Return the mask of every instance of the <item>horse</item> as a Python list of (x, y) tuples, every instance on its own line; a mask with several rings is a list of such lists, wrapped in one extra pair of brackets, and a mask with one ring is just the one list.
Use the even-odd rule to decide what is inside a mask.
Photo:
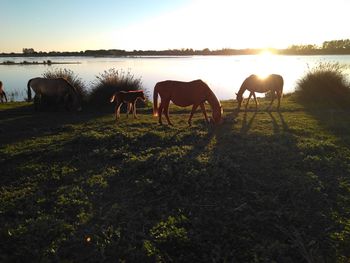
[(129, 114), (131, 110), (132, 110), (134, 118), (137, 118), (136, 113), (136, 101), (141, 98), (144, 102), (146, 99), (143, 90), (137, 90), (135, 91), (119, 91), (113, 94), (113, 95), (110, 100), (111, 103), (115, 101), (116, 101), (115, 113), (115, 117), (116, 121), (120, 118), (120, 108), (123, 103), (127, 103), (127, 118)]
[(268, 109), (270, 108), (275, 98), (275, 93), (277, 94), (278, 102), (277, 111), (280, 107), (280, 102), (283, 95), (283, 86), (284, 82), (282, 76), (275, 74), (268, 75), (266, 78), (260, 78), (256, 75), (253, 74), (244, 80), (239, 90), (236, 94), (236, 98), (238, 102), (238, 106), (237, 108), (239, 111), (243, 98), (243, 94), (245, 90), (251, 91), (247, 102), (245, 108), (248, 106), (251, 96), (253, 96), (256, 104), (256, 110), (258, 103), (255, 94), (255, 92), (261, 93), (265, 93), (271, 91), (272, 93), (272, 98)]
[(0, 102), (3, 103), (5, 98), (6, 102), (8, 102), (8, 100), (5, 92), (3, 88), (3, 84), (0, 80)]
[[(184, 82), (171, 80), (161, 81), (155, 84), (153, 96), (153, 114), (158, 117), (159, 124), (162, 124), (162, 112), (165, 116), (169, 125), (173, 125), (169, 118), (169, 105), (171, 100), (176, 105), (182, 107), (193, 105), (188, 121), (189, 126), (191, 126), (191, 118), (199, 105), (205, 117), (206, 122), (209, 123), (204, 104), (207, 101), (210, 105), (212, 109), (212, 120), (214, 124), (218, 124), (222, 122), (222, 114), (223, 112), (222, 107), (215, 95), (206, 83), (201, 80), (196, 80), (188, 82)], [(158, 109), (158, 93), (161, 99), (161, 102)]]
[(41, 108), (44, 106), (52, 106), (59, 107), (62, 103), (66, 110), (81, 110), (81, 97), (78, 93), (76, 89), (66, 80), (62, 78), (52, 78), (54, 79), (36, 77), (29, 80), (27, 84), (28, 91), (28, 101), (31, 101), (32, 97), (31, 92), (31, 88), (35, 92), (34, 103), (36, 111), (39, 107)]

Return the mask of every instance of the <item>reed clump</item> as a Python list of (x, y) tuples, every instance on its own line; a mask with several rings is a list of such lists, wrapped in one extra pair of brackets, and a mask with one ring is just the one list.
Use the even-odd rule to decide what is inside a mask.
[(142, 89), (142, 85), (141, 78), (137, 78), (129, 71), (126, 72), (122, 70), (114, 69), (116, 68), (111, 68), (96, 76), (96, 79), (92, 83), (92, 87), (91, 91), (89, 95), (89, 104), (97, 106), (102, 106), (106, 105), (109, 101), (111, 97), (115, 92), (120, 91), (130, 91)]
[(350, 85), (345, 72), (347, 66), (336, 63), (329, 63), (331, 62), (323, 63), (322, 62), (314, 67), (309, 69), (304, 76), (299, 79), (297, 83), (295, 94), (296, 99), (307, 106), (328, 107), (342, 108), (350, 106)]
[(75, 73), (71, 70), (64, 68), (65, 69), (59, 68), (54, 68), (56, 69), (52, 69), (48, 70), (41, 75), (45, 78), (53, 78), (51, 79), (58, 78), (62, 78), (68, 81), (71, 85), (75, 87), (76, 90), (83, 100), (85, 100), (88, 94), (85, 82)]

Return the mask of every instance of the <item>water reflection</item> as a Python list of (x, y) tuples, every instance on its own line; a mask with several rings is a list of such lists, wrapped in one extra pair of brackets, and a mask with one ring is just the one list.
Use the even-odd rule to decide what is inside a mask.
[(125, 71), (130, 71), (136, 78), (141, 77), (144, 88), (150, 95), (156, 82), (170, 79), (184, 81), (188, 81), (196, 79), (202, 79), (210, 86), (220, 100), (228, 99), (232, 99), (239, 88), (243, 80), (251, 74), (255, 74), (266, 75), (272, 73), (281, 74), (284, 78), (284, 93), (293, 92), (295, 87), (296, 82), (308, 68), (320, 62), (337, 62), (350, 65), (350, 55), (338, 56), (291, 56), (275, 55), (266, 53), (261, 55), (231, 56), (204, 56), (182, 57), (136, 57), (114, 58), (70, 57), (44, 57), (40, 58), (36, 57), (30, 58), (1, 57), (0, 62), (7, 61), (22, 62), (23, 60), (30, 61), (37, 61), (50, 60), (56, 62), (81, 62), (81, 64), (51, 65), (0, 65), (0, 78), (4, 85), (5, 90), (10, 96), (12, 100), (23, 100), (26, 96), (26, 87), (28, 79), (39, 76), (49, 69), (60, 68), (66, 68), (72, 70), (84, 80), (88, 88), (91, 87), (91, 82), (95, 81), (95, 76), (110, 68), (121, 69)]

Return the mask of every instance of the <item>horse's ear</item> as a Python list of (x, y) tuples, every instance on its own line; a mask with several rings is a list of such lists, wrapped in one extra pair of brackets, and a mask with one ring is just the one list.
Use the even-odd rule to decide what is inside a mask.
[(238, 97), (238, 93), (234, 93), (237, 95)]

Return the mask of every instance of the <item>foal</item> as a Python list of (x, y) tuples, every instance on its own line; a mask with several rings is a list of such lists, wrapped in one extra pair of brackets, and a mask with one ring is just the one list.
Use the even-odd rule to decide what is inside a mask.
[(3, 103), (5, 98), (6, 102), (8, 102), (6, 94), (3, 88), (3, 85), (1, 81), (0, 82), (0, 102)]
[(123, 103), (127, 103), (127, 118), (128, 116), (130, 111), (132, 110), (134, 118), (137, 118), (136, 113), (136, 101), (141, 98), (144, 102), (146, 100), (143, 90), (137, 90), (135, 91), (119, 91), (114, 94), (111, 98), (110, 101), (111, 103), (115, 101), (116, 101), (116, 105), (115, 110), (116, 119), (117, 121), (120, 117), (120, 108)]

